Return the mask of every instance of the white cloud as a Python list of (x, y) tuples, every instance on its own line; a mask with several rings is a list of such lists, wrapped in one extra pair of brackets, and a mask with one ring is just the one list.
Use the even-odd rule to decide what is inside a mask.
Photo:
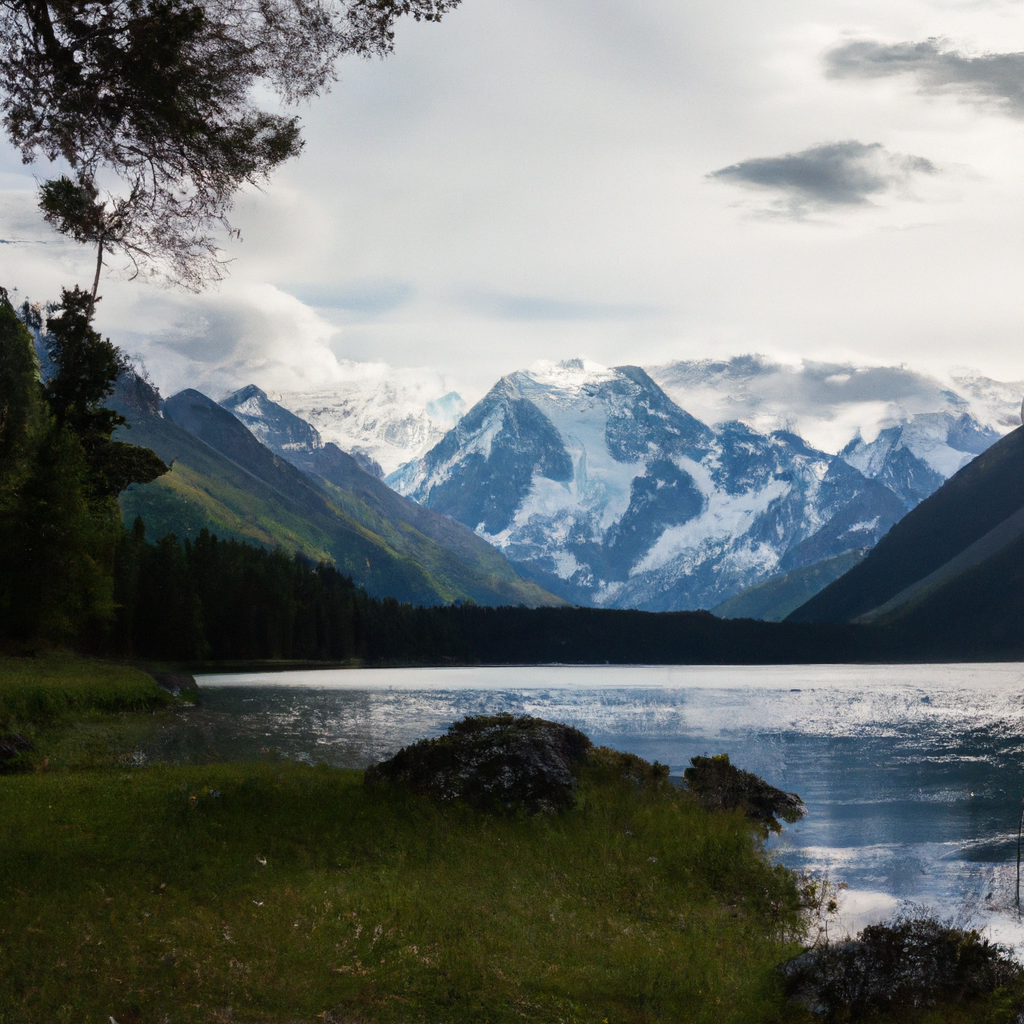
[[(403, 25), (390, 61), (344, 63), (335, 92), (303, 109), (308, 146), (265, 190), (240, 197), (235, 213), (244, 241), (231, 244), (232, 281), (220, 290), (197, 298), (120, 280), (104, 281), (101, 327), (128, 350), (143, 352), (160, 386), (260, 384), (277, 390), (306, 389), (310, 378), (329, 383), (341, 359), (436, 367), (480, 393), (501, 374), (543, 359), (584, 354), (609, 366), (760, 351), (776, 357), (862, 363), (905, 361), (936, 373), (966, 359), (992, 377), (1016, 379), (1024, 316), (1018, 286), (1024, 267), (1023, 125), (991, 108), (922, 86), (917, 72), (877, 78), (829, 77), (825, 56), (849, 41), (948, 38), (957, 53), (1024, 53), (1024, 8), (1002, 4), (939, 4), (922, 0), (785, 0), (776, 4), (680, 4), (674, 0), (466, 0), (439, 25)], [(917, 175), (910, 198), (894, 192), (833, 217), (752, 219), (708, 173), (766, 155), (806, 153), (826, 140), (879, 142), (887, 154), (911, 154), (943, 170), (942, 175)], [(31, 176), (0, 146), (0, 239), (35, 230), (34, 245), (0, 245), (0, 282), (42, 298), (90, 277), (89, 256), (59, 241), (34, 221)]]

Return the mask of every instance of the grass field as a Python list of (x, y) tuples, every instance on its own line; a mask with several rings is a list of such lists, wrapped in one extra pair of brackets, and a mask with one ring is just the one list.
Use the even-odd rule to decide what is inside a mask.
[(791, 949), (784, 932), (796, 924), (793, 879), (758, 856), (750, 829), (739, 815), (708, 815), (671, 794), (644, 794), (609, 780), (587, 780), (578, 808), (562, 817), (503, 820), (364, 789), (360, 773), (286, 765), (215, 766), (7, 776), (0, 787), (0, 876), (7, 881), (0, 921), (0, 1021), (109, 1021), (305, 1020), (598, 1021), (752, 1021), (769, 1019), (778, 1002), (771, 967)]
[(169, 705), (173, 699), (155, 683), (153, 678), (134, 667), (62, 653), (49, 653), (34, 657), (13, 657), (0, 655), (0, 727), (12, 728), (19, 724), (46, 725), (73, 714), (78, 715), (89, 711), (108, 712), (138, 711)]
[[(35, 760), (0, 778), (0, 1024), (188, 1024), (194, 1022), (409, 1024), (416, 1022), (565, 1022), (654, 1024), (811, 1022), (811, 1014), (784, 1002), (774, 967), (801, 947), (797, 881), (789, 872), (770, 863), (748, 821), (737, 813), (708, 813), (670, 784), (642, 787), (617, 775), (610, 760), (591, 759), (581, 776), (576, 808), (561, 815), (501, 818), (363, 785), (362, 773), (282, 762), (133, 767), (119, 752), (154, 718), (184, 714), (153, 703), (142, 672), (61, 658), (36, 660), (34, 669), (0, 660), (0, 692), (11, 708), (44, 710)], [(1002, 993), (986, 1004), (898, 1018), (910, 1022), (1009, 1022), (1016, 994)], [(22, 696), (35, 688), (64, 696), (37, 706)]]

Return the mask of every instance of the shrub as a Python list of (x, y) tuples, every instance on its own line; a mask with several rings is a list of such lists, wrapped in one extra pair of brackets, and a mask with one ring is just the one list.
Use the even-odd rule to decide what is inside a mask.
[(1010, 957), (1007, 950), (982, 938), (976, 930), (966, 930), (948, 925), (931, 916), (903, 916), (889, 923), (868, 926), (855, 939), (816, 946), (780, 966), (788, 998), (832, 1019), (856, 1020), (878, 1012), (914, 1009), (969, 1001), (1018, 980), (1022, 970)]
[(367, 785), (393, 784), (444, 802), (460, 800), (484, 811), (509, 813), (521, 808), (529, 813), (567, 809), (574, 805), (576, 780), (573, 770), (583, 763), (592, 744), (583, 733), (566, 725), (527, 716), (498, 715), (494, 716), (471, 716), (453, 724), (443, 737), (418, 741), (365, 772)]
[(668, 781), (670, 767), (655, 760), (653, 764), (634, 754), (617, 750), (605, 746), (590, 749), (586, 761), (589, 771), (597, 779), (609, 781), (627, 780), (639, 787), (659, 787)]
[(706, 810), (741, 810), (766, 836), (768, 831), (780, 833), (782, 828), (779, 818), (786, 822), (796, 822), (807, 812), (799, 795), (778, 790), (754, 774), (731, 765), (727, 754), (719, 754), (712, 757), (698, 756), (691, 759), (691, 766), (684, 770), (684, 779), (690, 792)]

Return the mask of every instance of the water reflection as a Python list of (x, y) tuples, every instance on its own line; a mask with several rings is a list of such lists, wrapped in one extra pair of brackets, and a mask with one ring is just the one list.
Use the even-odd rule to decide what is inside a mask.
[(803, 797), (810, 813), (772, 844), (783, 862), (848, 882), (847, 924), (854, 928), (907, 900), (988, 925), (995, 937), (1018, 944), (1024, 940), (1011, 905), (1015, 878), (1016, 828), (1024, 780), (1024, 665), (908, 666), (687, 668), (559, 667), (311, 672), (201, 678), (203, 700), (191, 741), (178, 738), (178, 756), (282, 757), (361, 768), (424, 736), (437, 735), (460, 716), (504, 711), (556, 719), (580, 728), (595, 741), (668, 764), (679, 775), (694, 754), (725, 752), (738, 764)]

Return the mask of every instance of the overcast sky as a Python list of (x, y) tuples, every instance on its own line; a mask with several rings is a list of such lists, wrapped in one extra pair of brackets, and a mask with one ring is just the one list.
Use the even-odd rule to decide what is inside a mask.
[[(759, 352), (775, 358), (906, 364), (938, 373), (965, 363), (1002, 380), (1024, 378), (1024, 2), (973, 0), (741, 0), (468, 0), (440, 24), (403, 25), (389, 61), (345, 61), (335, 90), (302, 110), (307, 147), (262, 193), (239, 198), (231, 280), (201, 297), (108, 277), (101, 287), (100, 327), (129, 352), (141, 354), (165, 394), (192, 384), (215, 392), (251, 381), (272, 390), (325, 386), (347, 372), (345, 360), (436, 367), (473, 400), (502, 374), (544, 358), (587, 357), (610, 365)], [(35, 214), (33, 173), (6, 144), (0, 155), (0, 283), (36, 300), (56, 296), (61, 285), (91, 282), (91, 255), (54, 236)]]

